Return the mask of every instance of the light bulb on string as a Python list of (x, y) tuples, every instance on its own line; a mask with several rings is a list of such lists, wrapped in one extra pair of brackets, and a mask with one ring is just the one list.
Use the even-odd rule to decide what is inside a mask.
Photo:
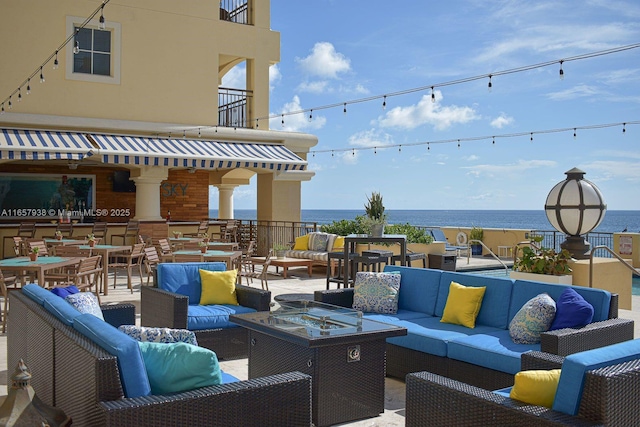
[(385, 94), (384, 97), (382, 107), (384, 111), (386, 108), (386, 100), (387, 96)]
[(56, 49), (55, 56), (55, 57), (53, 65), (53, 69), (56, 70), (57, 70), (59, 65), (58, 56), (58, 52)]
[(27, 81), (26, 94), (29, 95), (31, 91), (30, 82), (30, 77)]
[(377, 153), (377, 147), (374, 147), (374, 155), (378, 154)]
[(577, 137), (577, 132), (575, 127), (574, 129), (573, 138), (576, 139)]
[(334, 157), (334, 152), (332, 149), (331, 154), (331, 156)]
[(560, 63), (559, 76), (560, 80), (564, 80), (564, 76), (563, 63), (565, 61), (561, 60), (560, 59)]
[(198, 136), (200, 139), (201, 135), (201, 130), (202, 129), (198, 128)]
[(215, 128), (215, 133), (219, 132), (218, 131), (218, 125), (216, 125)]
[(78, 40), (76, 40), (74, 45), (73, 52), (74, 54), (78, 54), (80, 50), (80, 45)]
[(256, 129), (260, 128), (259, 127), (259, 119), (256, 119)]
[(309, 119), (308, 119), (310, 123), (312, 121), (313, 117), (312, 115), (313, 111), (314, 110), (310, 110)]
[(103, 14), (104, 6), (104, 2), (103, 5), (101, 7), (101, 15), (99, 19), (99, 26), (98, 26), (100, 30), (104, 30), (106, 26), (105, 23), (105, 19)]
[(492, 90), (492, 76), (491, 74), (487, 77), (489, 77), (488, 87), (488, 91), (491, 92)]
[(436, 99), (433, 85), (431, 88), (431, 102), (434, 103), (435, 103)]
[(11, 111), (12, 107), (12, 96), (9, 96), (8, 105), (8, 107)]
[(43, 73), (43, 68), (41, 65), (40, 70), (40, 83), (44, 83), (45, 81), (45, 79)]
[(284, 113), (282, 116), (281, 122), (281, 126), (284, 128), (285, 125), (284, 120)]
[(21, 102), (22, 101), (21, 88), (19, 88), (18, 91), (18, 102)]
[(622, 130), (623, 134), (626, 133), (626, 123), (623, 123), (623, 128)]
[(347, 105), (348, 104), (344, 103), (343, 108), (343, 114), (345, 114), (346, 116), (347, 112)]
[(186, 139), (186, 130), (183, 130), (183, 139)]
[(495, 136), (493, 136), (492, 139), (492, 144), (495, 145)]
[(458, 149), (461, 147), (459, 138), (457, 144)]
[(4, 103), (1, 104), (0, 114), (4, 114), (5, 110), (4, 105)]
[(531, 133), (530, 136), (530, 141), (533, 142), (533, 133)]
[(355, 157), (355, 149), (352, 149), (352, 156)]
[(399, 145), (398, 150), (400, 153), (402, 150), (402, 145)]
[(427, 145), (427, 150), (430, 151), (430, 146), (428, 142)]

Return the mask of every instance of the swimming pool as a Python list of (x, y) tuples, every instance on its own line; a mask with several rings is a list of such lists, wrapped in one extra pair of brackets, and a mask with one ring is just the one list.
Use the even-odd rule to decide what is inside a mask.
[[(503, 268), (491, 268), (493, 269), (469, 270), (458, 270), (461, 272), (483, 275), (495, 277), (508, 277), (508, 271)], [(632, 280), (632, 295), (640, 295), (640, 276), (633, 275)]]

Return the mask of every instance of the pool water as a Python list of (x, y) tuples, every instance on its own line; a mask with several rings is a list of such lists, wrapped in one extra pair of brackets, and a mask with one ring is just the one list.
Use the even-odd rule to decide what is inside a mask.
[[(503, 268), (493, 268), (495, 269), (473, 270), (464, 270), (459, 272), (473, 273), (472, 274), (484, 275), (495, 277), (508, 277), (508, 271)], [(633, 275), (632, 280), (632, 295), (640, 295), (640, 276)]]

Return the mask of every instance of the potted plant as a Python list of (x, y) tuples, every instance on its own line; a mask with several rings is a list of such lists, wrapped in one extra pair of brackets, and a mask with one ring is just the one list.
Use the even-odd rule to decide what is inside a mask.
[(182, 236), (182, 232), (178, 231), (173, 231), (174, 238), (181, 238)]
[(39, 249), (38, 247), (33, 247), (29, 255), (31, 261), (36, 261), (38, 257), (38, 253)]
[[(523, 247), (521, 257), (516, 256), (510, 278), (566, 284), (572, 284), (572, 270), (569, 265), (569, 262), (572, 258), (570, 252), (563, 248), (559, 253), (551, 248), (542, 248)], [(532, 240), (539, 243), (542, 239), (537, 237)]]
[(200, 241), (199, 244), (200, 249), (203, 254), (207, 252), (208, 247), (208, 243), (204, 241)]
[(90, 247), (94, 247), (96, 242), (96, 239), (94, 234), (92, 233), (90, 234), (88, 234), (87, 237), (88, 243)]
[(55, 238), (58, 240), (62, 240), (63, 236), (61, 231), (59, 230), (58, 229), (55, 233)]
[(368, 202), (365, 206), (366, 217), (365, 224), (369, 227), (371, 236), (376, 237), (381, 237), (383, 234), (387, 216), (384, 212), (385, 208), (383, 204), (383, 199), (380, 193), (376, 192), (372, 192), (371, 197), (368, 197)]
[(203, 240), (204, 243), (208, 244), (210, 240), (209, 234), (205, 232), (203, 233), (201, 233), (200, 236)]
[(280, 258), (285, 258), (285, 255), (286, 251), (290, 249), (290, 247), (286, 245), (280, 244), (274, 244), (273, 246), (275, 257), (279, 259)]
[(480, 227), (473, 226), (470, 231), (469, 238), (471, 242), (470, 246), (471, 246), (472, 255), (482, 255), (482, 245), (479, 243), (474, 243), (474, 241), (481, 242), (483, 239), (483, 229)]

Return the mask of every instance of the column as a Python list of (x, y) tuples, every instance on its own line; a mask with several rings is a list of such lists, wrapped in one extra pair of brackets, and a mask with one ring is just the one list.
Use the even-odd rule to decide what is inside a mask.
[(136, 183), (136, 207), (134, 219), (142, 221), (156, 221), (164, 219), (160, 211), (160, 186), (162, 182), (168, 178), (168, 169), (163, 167), (145, 166), (139, 169), (131, 171), (131, 179)]
[(234, 189), (239, 185), (227, 184), (215, 184), (219, 191), (219, 204), (218, 217), (222, 219), (234, 219), (234, 214), (233, 195)]

